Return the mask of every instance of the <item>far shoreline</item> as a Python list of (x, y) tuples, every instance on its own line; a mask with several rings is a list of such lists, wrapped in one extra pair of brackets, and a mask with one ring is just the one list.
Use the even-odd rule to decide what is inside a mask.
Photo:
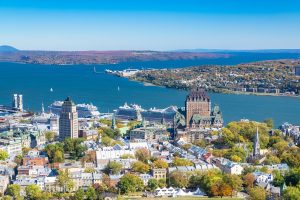
[[(300, 98), (300, 95), (289, 95), (281, 93), (277, 94), (269, 93), (264, 93), (242, 92), (238, 91), (224, 90), (216, 91), (208, 90), (209, 93), (229, 94), (238, 95), (245, 95), (262, 96), (280, 97), (287, 97), (296, 98)], [(126, 77), (118, 76), (121, 78), (125, 78), (129, 80), (129, 81), (138, 82), (142, 84), (146, 87), (152, 86), (159, 87), (163, 87), (168, 89), (172, 89), (179, 90), (188, 91), (188, 90), (180, 88), (164, 86), (165, 85), (156, 85), (152, 83), (148, 82), (145, 82), (133, 79), (130, 79), (130, 77)]]

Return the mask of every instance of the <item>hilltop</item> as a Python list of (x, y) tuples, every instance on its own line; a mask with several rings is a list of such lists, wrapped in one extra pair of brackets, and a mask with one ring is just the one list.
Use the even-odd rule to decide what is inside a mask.
[(14, 47), (7, 45), (3, 45), (1, 46), (0, 47), (0, 52), (15, 52), (20, 51)]
[(300, 82), (300, 76), (295, 75), (295, 66), (300, 66), (300, 60), (296, 59), (286, 59), (284, 60), (277, 60), (248, 63), (231, 66), (212, 65), (170, 69), (143, 70), (130, 77), (130, 79), (160, 86), (164, 86), (172, 88), (183, 89), (189, 89), (197, 87), (203, 87), (210, 91), (226, 93), (264, 94), (265, 95), (294, 95), (299, 94)]
[(123, 62), (147, 61), (151, 61), (155, 60), (159, 61), (176, 60), (182, 60), (205, 59), (226, 58), (230, 56), (229, 54), (218, 53), (182, 52), (172, 52), (150, 51), (22, 51), (9, 51), (12, 52), (8, 54), (5, 52), (0, 50), (0, 62), (16, 62), (20, 63), (43, 64), (72, 65), (75, 64), (111, 64)]

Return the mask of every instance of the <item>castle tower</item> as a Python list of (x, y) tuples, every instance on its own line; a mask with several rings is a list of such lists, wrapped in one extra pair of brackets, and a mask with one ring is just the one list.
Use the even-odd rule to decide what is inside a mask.
[(211, 109), (211, 104), (210, 97), (209, 97), (204, 89), (197, 88), (190, 91), (190, 92), (186, 98), (185, 106), (186, 112), (186, 126), (187, 128), (191, 128), (191, 120), (195, 114), (196, 117), (196, 115), (202, 118), (210, 119)]
[(72, 100), (68, 97), (64, 102), (62, 106), (62, 109), (60, 114), (59, 123), (59, 137), (61, 141), (68, 137), (71, 138), (78, 138), (78, 112), (77, 114), (76, 106)]
[(255, 157), (260, 156), (260, 142), (259, 135), (258, 126), (257, 129), (253, 145), (253, 156)]

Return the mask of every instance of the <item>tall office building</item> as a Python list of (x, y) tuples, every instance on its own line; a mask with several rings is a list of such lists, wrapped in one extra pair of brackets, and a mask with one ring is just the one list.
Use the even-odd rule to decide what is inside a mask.
[(300, 76), (300, 66), (295, 66), (295, 75)]
[(20, 111), (23, 111), (23, 96), (20, 94), (15, 94), (13, 95), (12, 106), (13, 108)]
[(64, 140), (66, 138), (78, 138), (78, 114), (76, 110), (76, 106), (72, 100), (68, 97), (64, 102), (62, 106), (62, 109), (60, 114), (59, 123), (59, 136), (60, 140)]

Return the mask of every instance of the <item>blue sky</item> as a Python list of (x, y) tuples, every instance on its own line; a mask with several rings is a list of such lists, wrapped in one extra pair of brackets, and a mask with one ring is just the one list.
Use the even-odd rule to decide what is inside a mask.
[(37, 50), (165, 50), (202, 48), (211, 49), (279, 49), (300, 48), (300, 1), (294, 0), (162, 0), (108, 0), (104, 1), (98, 0), (0, 0), (0, 44), (12, 45), (20, 49)]

